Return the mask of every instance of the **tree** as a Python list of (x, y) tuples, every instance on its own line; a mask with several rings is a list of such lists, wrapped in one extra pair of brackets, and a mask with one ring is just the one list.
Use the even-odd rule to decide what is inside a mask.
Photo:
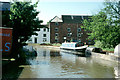
[(119, 41), (120, 35), (120, 1), (115, 0), (114, 2), (110, 2), (110, 0), (108, 0), (104, 3), (106, 7), (102, 10), (107, 14), (107, 15), (109, 22), (109, 27), (110, 25), (109, 32), (110, 30), (108, 38), (110, 40), (108, 41), (110, 46), (111, 45), (114, 47), (120, 43), (120, 39)]
[[(37, 28), (44, 27), (39, 24), (43, 22), (37, 18), (37, 15), (40, 13), (35, 9), (37, 6), (38, 2), (35, 2), (37, 3), (32, 5), (28, 2), (15, 2), (11, 4), (11, 8), (10, 19), (12, 21), (13, 33), (13, 41), (12, 50), (13, 48), (12, 52), (13, 51), (12, 53), (16, 52), (18, 49), (22, 48), (23, 45), (25, 45), (25, 43), (31, 36), (32, 35), (37, 35), (36, 31), (40, 30)], [(16, 56), (17, 56), (17, 54), (13, 55)]]
[(83, 23), (85, 29), (90, 31), (92, 32), (88, 34), (90, 35), (89, 37), (90, 39), (94, 39), (98, 41), (101, 41), (103, 43), (103, 47), (110, 47), (108, 48), (114, 47), (118, 44), (120, 43), (120, 39), (119, 41), (120, 35), (120, 25), (119, 21), (120, 23), (120, 19), (119, 4), (120, 2), (105, 2), (105, 6), (107, 6), (98, 13), (99, 14), (93, 15), (91, 22), (88, 20), (84, 20)]

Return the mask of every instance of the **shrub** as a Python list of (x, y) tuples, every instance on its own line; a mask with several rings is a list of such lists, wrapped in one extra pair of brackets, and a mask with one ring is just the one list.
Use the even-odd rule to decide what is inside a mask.
[(104, 47), (104, 43), (100, 41), (96, 41), (95, 43), (95, 47), (102, 48)]
[(61, 44), (59, 43), (55, 43), (51, 45), (55, 46), (61, 46)]

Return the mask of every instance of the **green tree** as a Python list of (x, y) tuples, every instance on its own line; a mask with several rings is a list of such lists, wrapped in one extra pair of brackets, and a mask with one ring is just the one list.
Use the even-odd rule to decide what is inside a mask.
[(39, 29), (37, 28), (44, 27), (39, 23), (42, 23), (42, 21), (37, 18), (37, 15), (40, 13), (35, 9), (37, 6), (38, 2), (36, 2), (36, 4), (31, 5), (30, 2), (15, 2), (11, 4), (11, 8), (10, 19), (12, 23), (13, 33), (13, 43), (12, 47), (13, 51), (12, 49), (13, 52), (12, 53), (15, 55), (11, 55), (16, 57), (18, 55), (14, 53), (15, 52), (19, 49), (22, 48), (23, 45), (25, 45), (25, 43), (31, 36), (32, 35), (36, 35), (38, 34), (34, 31), (38, 31)]
[(88, 33), (89, 35), (89, 39), (93, 39), (99, 41), (103, 43), (103, 47), (110, 47), (108, 48), (115, 47), (119, 42), (120, 44), (120, 39), (119, 41), (120, 35), (120, 22), (119, 24), (120, 19), (120, 15), (118, 9), (119, 11), (119, 2), (105, 2), (105, 6), (107, 6), (103, 9), (97, 14), (92, 16), (91, 20), (84, 20), (83, 22), (83, 26), (85, 27), (82, 27), (86, 29), (84, 30), (88, 30), (92, 33)]
[(113, 47), (114, 47), (120, 43), (120, 39), (119, 41), (120, 35), (120, 1), (116, 0), (114, 2), (110, 2), (110, 0), (108, 0), (104, 3), (106, 7), (105, 6), (104, 10), (108, 17), (110, 24), (111, 29), (110, 27), (110, 29), (111, 32), (109, 38), (110, 40), (111, 38), (110, 43), (111, 45), (112, 43)]

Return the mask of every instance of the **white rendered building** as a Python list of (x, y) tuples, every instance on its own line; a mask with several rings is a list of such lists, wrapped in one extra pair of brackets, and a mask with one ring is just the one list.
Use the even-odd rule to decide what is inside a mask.
[(31, 38), (26, 42), (29, 43), (37, 43), (41, 44), (46, 43), (50, 43), (50, 32), (49, 28), (40, 28), (40, 31), (36, 31), (36, 33), (38, 33), (37, 37), (36, 35), (32, 35)]

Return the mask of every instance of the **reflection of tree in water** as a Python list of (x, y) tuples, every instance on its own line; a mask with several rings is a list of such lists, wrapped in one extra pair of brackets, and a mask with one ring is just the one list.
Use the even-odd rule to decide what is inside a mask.
[(50, 56), (52, 57), (61, 56), (59, 51), (50, 51)]
[(47, 50), (43, 51), (43, 56), (46, 57), (46, 51)]

